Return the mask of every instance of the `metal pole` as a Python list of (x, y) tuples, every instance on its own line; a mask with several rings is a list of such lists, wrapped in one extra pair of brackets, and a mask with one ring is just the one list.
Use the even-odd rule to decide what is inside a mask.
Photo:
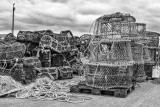
[(15, 3), (13, 3), (13, 10), (12, 23), (12, 33), (14, 36), (14, 16), (15, 6), (14, 8)]

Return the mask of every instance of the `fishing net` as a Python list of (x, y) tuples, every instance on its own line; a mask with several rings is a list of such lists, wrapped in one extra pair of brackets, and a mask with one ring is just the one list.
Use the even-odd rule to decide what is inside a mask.
[(12, 77), (8, 76), (0, 76), (0, 96), (7, 95), (7, 94), (15, 92), (23, 88), (23, 86), (19, 83), (15, 81)]

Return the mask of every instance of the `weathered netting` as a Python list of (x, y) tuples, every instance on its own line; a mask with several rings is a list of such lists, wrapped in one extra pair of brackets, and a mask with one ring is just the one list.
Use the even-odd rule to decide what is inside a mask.
[(156, 60), (156, 56), (155, 58), (156, 54), (156, 49), (152, 48), (149, 48), (149, 54), (152, 62), (155, 62)]
[(53, 80), (57, 80), (58, 78), (58, 68), (56, 67), (43, 67), (39, 68), (36, 68), (36, 71), (37, 69), (40, 73), (39, 72), (38, 77), (41, 77), (46, 76)]
[(149, 51), (147, 46), (144, 46), (143, 49), (143, 57), (144, 63), (152, 63), (154, 62), (151, 62), (151, 58), (149, 54)]
[(115, 64), (119, 65), (121, 62), (122, 66), (124, 63), (128, 63), (133, 62), (132, 57), (131, 49), (130, 44), (130, 42), (128, 41), (120, 41), (116, 40), (116, 41), (96, 42), (92, 42), (89, 46), (89, 50), (91, 55), (90, 57), (90, 61), (94, 61), (95, 62), (100, 61), (110, 64)]
[(104, 37), (110, 38), (119, 37), (117, 38), (126, 37), (131, 37), (137, 35), (138, 35), (139, 31), (138, 33), (138, 25), (141, 25), (134, 22), (137, 20), (132, 16), (129, 14), (123, 14), (118, 12), (110, 15), (105, 15), (101, 17), (100, 17), (95, 21), (94, 32), (95, 35), (103, 35), (102, 39), (103, 38), (106, 38)]
[(142, 81), (146, 80), (146, 74), (144, 70), (144, 64), (134, 64), (133, 69), (133, 73), (134, 71), (133, 76), (134, 77), (136, 81)]
[(45, 35), (41, 38), (40, 42), (40, 46), (43, 47), (49, 48), (52, 47), (52, 41), (53, 41), (51, 36)]
[(9, 43), (5, 43), (2, 41), (0, 41), (0, 60), (7, 60), (12, 59), (16, 57), (16, 58), (20, 58), (23, 57), (26, 49), (25, 45), (17, 42)]
[(132, 43), (131, 46), (132, 53), (133, 57), (133, 59), (135, 63), (133, 67), (134, 71), (133, 69), (134, 74), (134, 78), (138, 81), (141, 81), (146, 79), (146, 75), (144, 70), (144, 66), (145, 62), (149, 61), (150, 59), (149, 55), (148, 57), (149, 52), (148, 52), (146, 47), (145, 47), (141, 44)]
[(93, 63), (89, 63), (85, 65), (85, 73), (86, 81), (86, 85), (98, 88), (106, 89), (113, 88), (126, 88), (131, 85), (132, 81), (133, 70), (132, 69), (132, 64), (128, 65), (120, 66), (109, 66), (104, 63), (98, 63), (100, 64)]
[(92, 41), (89, 46), (89, 50), (91, 54), (90, 57), (90, 62), (85, 65), (86, 66), (85, 69), (86, 85), (94, 87), (107, 89), (110, 88), (126, 88), (131, 85), (132, 81), (133, 72), (132, 68), (133, 64), (130, 41), (124, 40), (125, 39), (119, 40), (113, 40), (115, 39), (110, 40), (104, 39), (106, 40), (102, 39), (99, 41)]
[(85, 74), (86, 80), (86, 85), (99, 88), (119, 88), (117, 87), (125, 88), (132, 84), (133, 80), (135, 79), (140, 80), (145, 78), (144, 66), (144, 62), (150, 61), (149, 53), (146, 47), (143, 48), (144, 45), (142, 44), (146, 42), (145, 34), (146, 28), (146, 24), (142, 23), (136, 23), (136, 19), (132, 16), (129, 14), (123, 14), (118, 12), (110, 15), (105, 15), (97, 19), (94, 24), (93, 34), (94, 34), (91, 38), (91, 40), (88, 48), (90, 55), (90, 62), (86, 64)]
[(41, 62), (39, 58), (37, 57), (25, 57), (21, 59), (18, 60), (22, 60), (24, 65), (31, 66), (35, 66), (33, 67), (40, 68), (41, 66)]
[(29, 83), (34, 80), (35, 80), (37, 76), (35, 75), (37, 75), (35, 71), (34, 70), (35, 66), (37, 68), (41, 67), (41, 64), (39, 59), (35, 57), (25, 57), (23, 58), (19, 58), (7, 60), (0, 61), (0, 75), (6, 75), (10, 76), (17, 81), (24, 84)]
[(41, 62), (42, 67), (51, 67), (51, 50), (49, 49), (42, 49), (38, 52), (38, 56)]
[(17, 40), (22, 42), (27, 41), (28, 42), (39, 43), (41, 38), (42, 38), (43, 35), (39, 33), (41, 32), (37, 32), (35, 31), (36, 32), (26, 31), (19, 31), (19, 33), (17, 35)]
[(144, 63), (143, 56), (143, 45), (141, 44), (131, 43), (131, 49), (133, 57), (134, 62), (137, 63)]
[(69, 49), (70, 46), (68, 42), (67, 38), (62, 38), (66, 40), (60, 41), (59, 41), (48, 35), (46, 35), (42, 37), (40, 42), (40, 46), (45, 48), (49, 48), (54, 50), (58, 52), (64, 51)]

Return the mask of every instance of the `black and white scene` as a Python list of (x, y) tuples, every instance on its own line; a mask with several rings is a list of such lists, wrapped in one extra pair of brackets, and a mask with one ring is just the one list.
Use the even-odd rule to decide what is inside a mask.
[(0, 83), (0, 107), (160, 107), (160, 47), (159, 43), (160, 31), (160, 0), (0, 0)]

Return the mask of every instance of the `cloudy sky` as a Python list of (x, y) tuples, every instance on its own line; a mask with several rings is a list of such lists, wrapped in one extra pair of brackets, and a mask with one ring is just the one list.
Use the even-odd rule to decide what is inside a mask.
[(129, 13), (137, 18), (137, 22), (147, 23), (147, 30), (155, 31), (160, 33), (160, 0), (0, 0), (0, 33), (7, 33), (11, 32), (12, 12), (12, 4), (16, 2), (15, 8), (16, 6), (15, 15), (15, 33), (19, 31), (20, 30), (29, 30), (33, 31), (35, 30), (50, 29), (58, 33), (62, 30), (66, 30), (68, 29), (72, 31), (74, 35), (80, 36), (85, 33), (89, 33), (89, 31), (90, 27), (94, 20), (99, 17), (105, 14), (109, 14), (117, 12)]

